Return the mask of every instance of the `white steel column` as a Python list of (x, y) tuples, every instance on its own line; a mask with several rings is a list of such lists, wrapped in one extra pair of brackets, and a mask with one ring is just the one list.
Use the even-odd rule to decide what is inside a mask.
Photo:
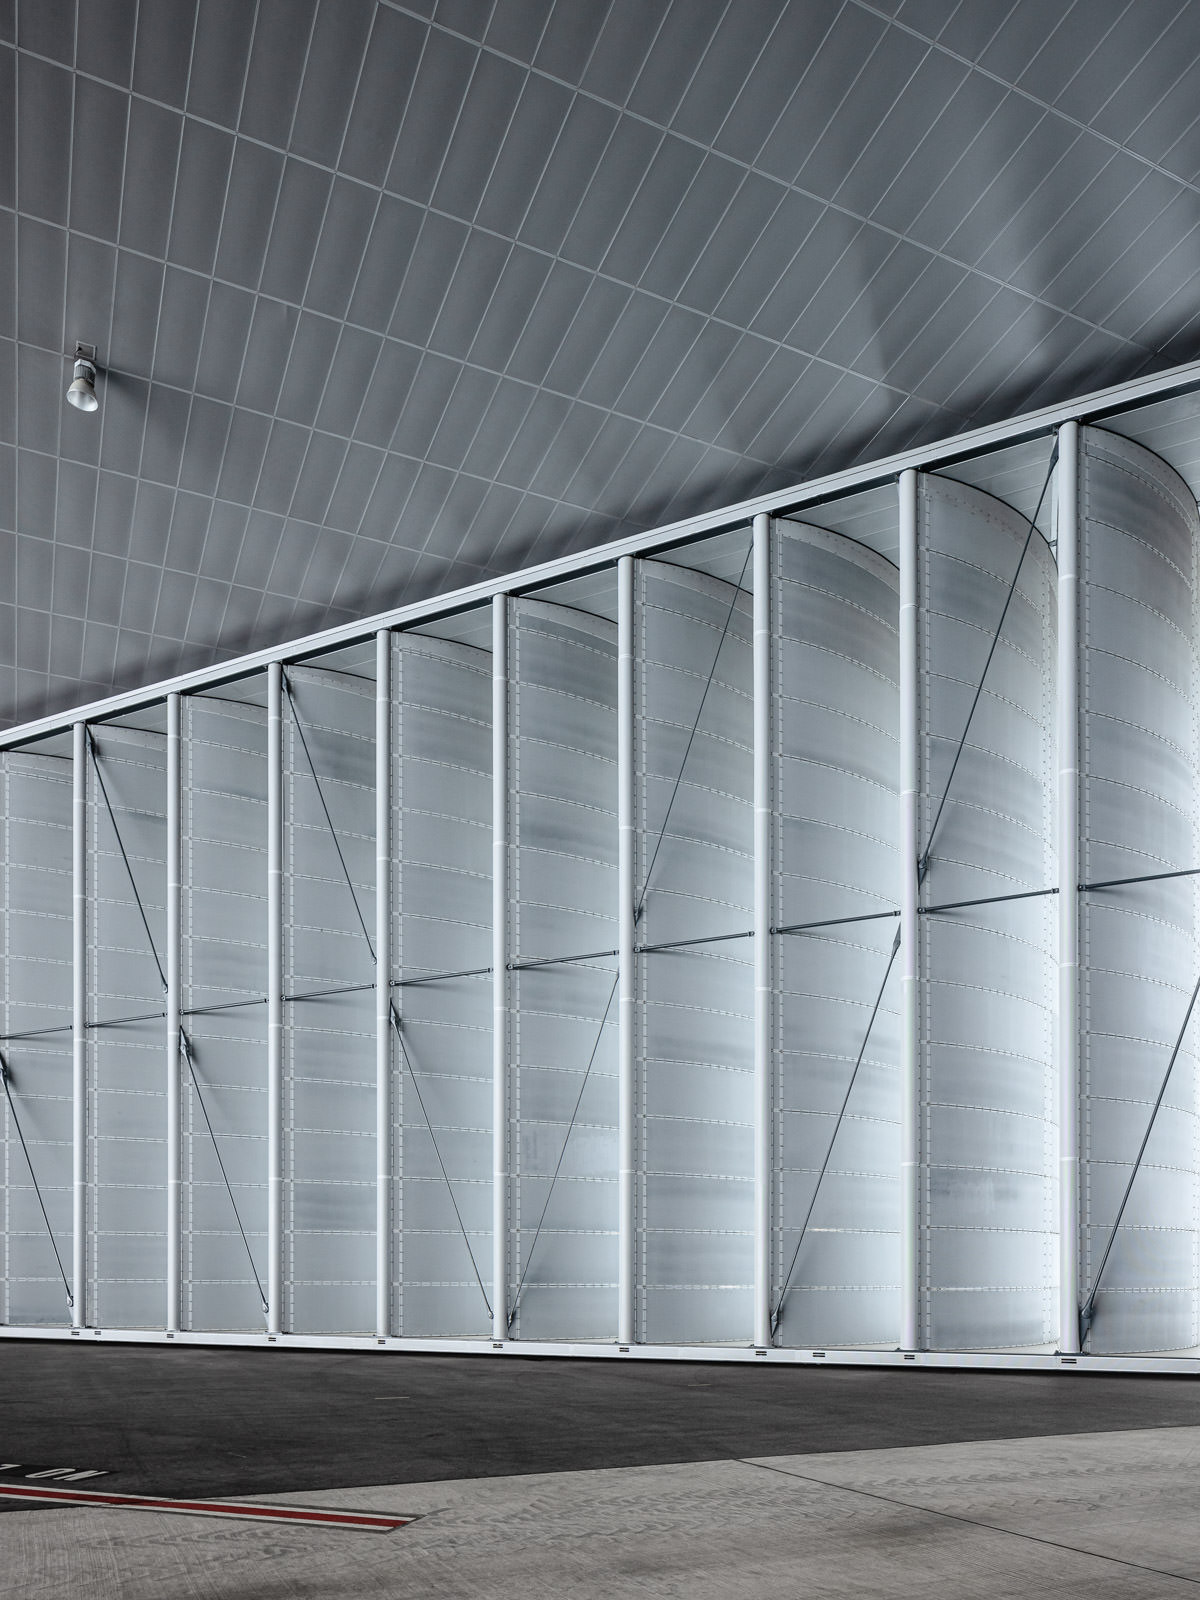
[(618, 1344), (631, 1346), (635, 1340), (635, 1139), (636, 956), (634, 952), (636, 907), (635, 760), (634, 723), (635, 714), (634, 559), (627, 555), (618, 562), (618, 1136)]
[(1058, 577), (1058, 864), (1059, 999), (1058, 1016), (1059, 1104), (1059, 1222), (1060, 1242), (1059, 1349), (1065, 1353), (1078, 1353), (1080, 1344), (1079, 1113), (1080, 1063), (1079, 1026), (1079, 907), (1080, 855), (1079, 822), (1080, 776), (1079, 719), (1079, 528), (1078, 489), (1079, 424), (1070, 420), (1059, 427), (1056, 513)]
[(75, 1328), (86, 1327), (87, 1301), (87, 1193), (87, 1046), (86, 1021), (87, 972), (86, 881), (87, 839), (87, 725), (77, 721), (73, 727), (73, 865), (72, 869), (73, 963), (72, 1023), (73, 1029), (72, 1292), (73, 1296), (72, 1323)]
[(753, 736), (754, 787), (754, 954), (755, 976), (754, 1035), (755, 1101), (755, 1205), (754, 1220), (755, 1264), (754, 1345), (761, 1348), (770, 1343), (771, 1249), (770, 1227), (772, 1039), (772, 882), (771, 837), (772, 833), (770, 619), (771, 610), (770, 577), (771, 518), (765, 514), (755, 516), (753, 528)]
[(181, 1232), (182, 1087), (181, 1082), (182, 1053), (181, 1046), (182, 966), (181, 922), (182, 896), (182, 824), (181, 695), (176, 692), (167, 696), (166, 849), (167, 887), (166, 914), (166, 1058), (167, 1192), (166, 1243), (166, 1330), (179, 1331), (182, 1307)]
[(492, 598), (492, 674), (493, 929), (492, 950), (493, 982), (493, 1189), (492, 1318), (494, 1342), (508, 1338), (508, 1158), (509, 928), (509, 773), (508, 596), (497, 595)]
[(917, 1350), (920, 1339), (920, 1128), (919, 853), (919, 792), (920, 776), (918, 704), (918, 473), (907, 468), (899, 479), (899, 608), (901, 949), (901, 1171), (900, 1342), (903, 1350)]
[(268, 915), (267, 942), (268, 1034), (267, 1072), (268, 1076), (268, 1231), (267, 1332), (276, 1335), (282, 1331), (283, 1289), (283, 754), (282, 721), (282, 664), (274, 661), (268, 665), (268, 732), (267, 755), (268, 777), (267, 833)]
[(385, 1339), (390, 1331), (392, 1259), (392, 1140), (391, 1087), (392, 1047), (390, 979), (391, 970), (391, 631), (383, 628), (376, 633), (376, 938), (376, 1152), (377, 1156), (376, 1231), (376, 1335)]

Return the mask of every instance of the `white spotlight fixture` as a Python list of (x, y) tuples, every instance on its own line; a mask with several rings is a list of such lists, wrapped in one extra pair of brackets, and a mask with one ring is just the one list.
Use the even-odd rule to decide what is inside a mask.
[(98, 409), (99, 403), (95, 390), (96, 367), (94, 363), (95, 348), (76, 344), (73, 379), (66, 393), (67, 401), (83, 412), (93, 412)]

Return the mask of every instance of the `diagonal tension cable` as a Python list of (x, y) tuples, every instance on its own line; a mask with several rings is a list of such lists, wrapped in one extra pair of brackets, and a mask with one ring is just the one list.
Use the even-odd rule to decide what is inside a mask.
[(1051, 453), (1044, 483), (1034, 512), (1030, 520), (1024, 544), (1010, 585), (954, 756), (919, 865), (919, 877), (923, 880), (928, 867), (933, 842), (971, 726), (973, 718), (981, 698), (987, 675), (1000, 640), (1003, 627), (1037, 523), (1058, 459), (1058, 444), (1056, 436)]
[(617, 989), (620, 975), (618, 970), (614, 977), (584, 1074), (537, 1225), (507, 1318), (507, 1329), (511, 1330), (517, 1314), (521, 1295), (547, 1213), (552, 1195), (560, 1173), (571, 1133), (575, 1125), (592, 1068), (596, 1059)]
[(1096, 1295), (1119, 1228), (1156, 1119), (1200, 993), (1200, 977), (1198, 977), (1177, 1036), (1136, 1157), (1090, 1290), (1080, 1312), (1080, 1346), (1082, 1347), (1093, 1321)]
[(203, 1095), (195, 1068), (191, 1046), (186, 1033), (181, 1026), (179, 1030), (181, 1052), (188, 1068), (196, 1097), (208, 1131), (221, 1175), (229, 1198), (258, 1292), (264, 1315), (269, 1315), (269, 1306), (222, 1157), (219, 1145)]
[[(638, 926), (644, 914), (650, 883), (701, 720), (721, 655), (733, 618), (753, 551), (753, 532), (745, 556), (717, 644), (715, 652), (652, 853), (641, 892), (634, 910), (634, 926)], [(594, 1041), (573, 1114), (567, 1128), (551, 1182), (508, 1318), (509, 1329), (515, 1317), (520, 1296), (559, 1175), (589, 1076), (595, 1062), (619, 981), (619, 971), (614, 980)], [(634, 954), (646, 953), (645, 946)]]
[(808, 1207), (800, 1231), (793, 1257), (771, 1315), (771, 1333), (773, 1338), (782, 1316), (784, 1302), (789, 1291), (802, 1246), (815, 1206), (820, 1187), (829, 1165), (836, 1140), (846, 1113), (852, 1091), (876, 1020), (895, 960), (901, 945), (901, 931), (898, 926), (892, 945), (882, 982), (877, 993), (823, 1160), (811, 1193)]
[(149, 948), (157, 969), (164, 993), (168, 986), (165, 972), (157, 951), (144, 906), (103, 776), (99, 762), (97, 746), (89, 727), (87, 735), (93, 768), (107, 811), (146, 935)]
[(25, 1137), (18, 1117), (10, 1086), (10, 1070), (4, 1057), (0, 1054), (0, 1076), (12, 1119), (15, 1126), (57, 1263), (69, 1308), (73, 1309), (75, 1302), (64, 1268), (62, 1259), (48, 1214)]
[(404, 1036), (399, 1015), (394, 1004), (389, 1002), (389, 1015), (404, 1063), (408, 1070), (447, 1190), (461, 1232), (470, 1258), (473, 1271), (490, 1318), (492, 1314), (492, 1307), (480, 1274), (471, 1244), (438, 1143)]
[[(408, 1070), (460, 1230), (470, 1258), (473, 1271), (491, 1317), (491, 1305), (482, 1281), (471, 1244), (424, 1100), (402, 1030), (399, 1015), (394, 1004), (389, 1000), (389, 1017), (404, 1063)], [(323, 814), (373, 963), (379, 963), (344, 856), (297, 708), (289, 677), (285, 672), (284, 682), (294, 722), (318, 796)], [(384, 974), (376, 980), (385, 983), (390, 981)]]
[[(491, 1305), (482, 1281), (471, 1244), (424, 1100), (412, 1062), (395, 1005), (389, 1000), (389, 1017), (404, 1063), (408, 1070), (460, 1230), (470, 1258), (473, 1271), (491, 1317)], [(340, 843), (298, 712), (289, 676), (285, 672), (284, 683), (294, 722), (318, 796), (323, 814), (373, 963), (378, 964), (377, 956)], [(384, 974), (376, 981), (386, 983), (390, 981)]]
[(283, 681), (296, 729), (341, 868), (354, 905), (357, 917), (371, 954), (373, 963), (377, 960), (374, 947), (331, 816), (297, 708), (289, 674), (284, 672)]
[(733, 588), (733, 594), (691, 729), (646, 874), (642, 890), (635, 907), (634, 918), (635, 927), (639, 924), (644, 913), (652, 875), (666, 833), (670, 818), (683, 778), (689, 756), (696, 737), (724, 644), (730, 628), (753, 551), (753, 533), (737, 581)]

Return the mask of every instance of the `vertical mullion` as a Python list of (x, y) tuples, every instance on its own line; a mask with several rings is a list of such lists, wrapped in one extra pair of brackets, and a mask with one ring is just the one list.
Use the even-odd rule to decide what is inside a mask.
[(1079, 1089), (1080, 1080), (1079, 998), (1080, 766), (1079, 729), (1079, 535), (1078, 482), (1079, 424), (1069, 420), (1059, 428), (1056, 515), (1058, 572), (1058, 897), (1059, 964), (1058, 973), (1060, 1314), (1058, 1347), (1065, 1353), (1078, 1353), (1080, 1345)]
[(508, 1339), (508, 1268), (509, 1194), (508, 1127), (509, 1105), (508, 1065), (510, 980), (509, 963), (509, 624), (507, 595), (495, 595), (492, 602), (492, 855), (493, 1079), (492, 1330), (494, 1342)]
[(267, 874), (268, 878), (267, 979), (268, 1015), (267, 1082), (268, 1151), (268, 1335), (277, 1335), (282, 1331), (283, 1269), (283, 799), (282, 664), (274, 661), (268, 666), (267, 790)]
[(618, 563), (618, 694), (617, 701), (618, 767), (618, 1284), (618, 1343), (632, 1346), (636, 1336), (635, 1301), (635, 1152), (634, 1129), (636, 1012), (635, 925), (636, 904), (635, 761), (634, 725), (635, 711), (634, 558), (625, 555)]
[(754, 1234), (754, 1345), (762, 1349), (770, 1342), (770, 1231), (772, 1015), (771, 874), (771, 780), (770, 565), (771, 518), (759, 513), (753, 524), (753, 789), (754, 811), (754, 1068), (755, 1090)]
[(87, 1056), (86, 1011), (87, 978), (86, 875), (87, 847), (87, 725), (80, 721), (73, 725), (72, 892), (73, 981), (72, 990), (73, 1105), (72, 1136), (72, 1290), (74, 1301), (71, 1324), (78, 1329), (86, 1326), (87, 1198)]
[(167, 1126), (166, 1331), (179, 1331), (182, 1305), (181, 1241), (181, 1152), (182, 1130), (181, 1060), (181, 907), (182, 851), (181, 695), (177, 691), (167, 696), (166, 849), (167, 898), (166, 903), (166, 1122)]
[(376, 1142), (377, 1164), (376, 1215), (376, 1335), (382, 1339), (390, 1334), (392, 1206), (391, 1071), (392, 1062), (390, 1001), (391, 955), (391, 631), (381, 628), (376, 635), (376, 818)]
[(900, 1058), (902, 1107), (901, 1116), (900, 1342), (902, 1350), (915, 1351), (920, 1345), (920, 1030), (919, 803), (920, 765), (918, 623), (918, 473), (907, 468), (899, 479), (899, 626), (900, 748), (901, 988), (902, 1008)]

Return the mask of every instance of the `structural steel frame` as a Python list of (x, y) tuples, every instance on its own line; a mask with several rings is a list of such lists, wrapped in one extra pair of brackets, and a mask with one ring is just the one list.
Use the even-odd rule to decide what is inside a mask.
[[(0, 750), (35, 749), (41, 739), (70, 732), (73, 762), (73, 1303), (70, 1326), (0, 1326), (0, 1337), (782, 1362), (1066, 1369), (1079, 1371), (1200, 1372), (1200, 1356), (1080, 1354), (1078, 682), (1079, 518), (1077, 508), (1080, 422), (1098, 422), (1161, 399), (1200, 391), (1199, 362), (0, 732)], [(375, 962), (380, 973), (389, 973), (390, 945), (390, 731), (392, 633), (490, 604), (492, 652), (493, 1257), (490, 1266), (491, 1339), (395, 1337), (390, 1333), (393, 1004), (389, 982), (375, 982), (377, 1281), (374, 1336), (294, 1334), (283, 1331), (284, 907), (283, 682), (286, 665), (375, 640)], [(929, 472), (1003, 447), (1057, 434), (1060, 1307), (1057, 1351), (936, 1351), (918, 1349), (919, 1180), (918, 971), (921, 917), (918, 831), (917, 479)], [(900, 571), (901, 1123), (900, 1349), (823, 1350), (777, 1348), (770, 1342), (771, 939), (769, 537), (771, 522), (882, 484), (896, 483)], [(634, 1344), (634, 1041), (636, 943), (634, 778), (634, 561), (749, 524), (754, 534), (754, 1342), (750, 1346)], [(511, 602), (561, 579), (616, 568), (619, 885), (618, 964), (618, 1336), (613, 1344), (511, 1338), (508, 1284), (508, 1053), (506, 1052), (512, 963), (509, 935), (509, 660)], [(181, 1326), (181, 697), (267, 670), (267, 1299), (269, 1309), (263, 1333), (190, 1332)], [(163, 1330), (102, 1329), (90, 1326), (86, 1301), (87, 763), (89, 724), (166, 702), (167, 978), (164, 1010), (168, 1092), (166, 1305)]]

